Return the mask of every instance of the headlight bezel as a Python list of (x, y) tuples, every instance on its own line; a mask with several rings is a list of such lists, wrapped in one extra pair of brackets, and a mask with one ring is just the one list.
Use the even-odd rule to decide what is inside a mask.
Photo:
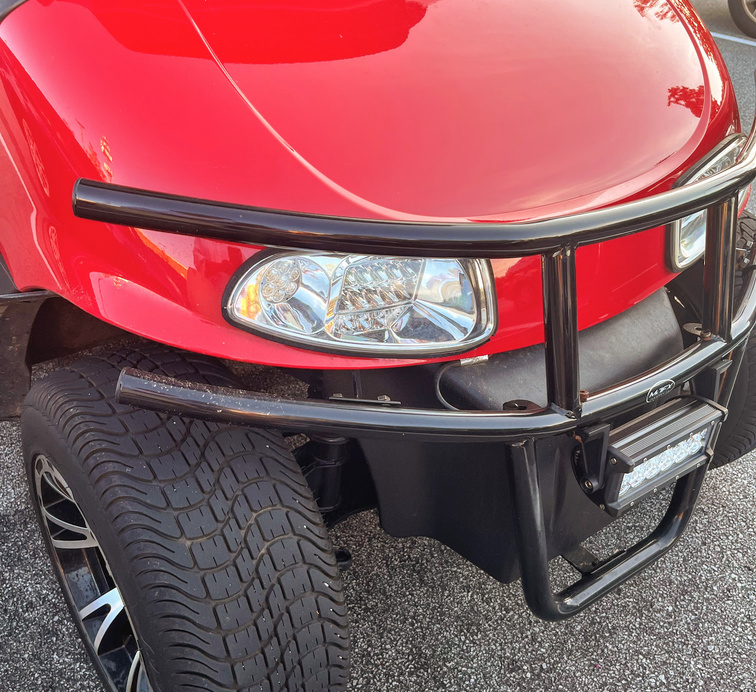
[(303, 334), (288, 333), (248, 320), (240, 319), (233, 310), (233, 305), (249, 279), (266, 264), (271, 264), (274, 259), (297, 256), (310, 257), (326, 254), (341, 255), (345, 258), (357, 257), (356, 253), (335, 253), (271, 247), (262, 249), (239, 267), (228, 283), (222, 298), (222, 313), (225, 320), (234, 327), (278, 343), (311, 351), (343, 356), (390, 359), (424, 359), (457, 355), (474, 350), (489, 341), (498, 328), (498, 308), (494, 275), (490, 260), (465, 258), (405, 257), (394, 255), (359, 255), (365, 257), (454, 261), (476, 270), (466, 274), (472, 285), (476, 301), (483, 301), (477, 313), (483, 320), (483, 326), (475, 336), (460, 342), (442, 342), (413, 345), (383, 343), (379, 345), (325, 340)]
[[(747, 136), (743, 133), (734, 133), (724, 138), (717, 146), (700, 159), (676, 180), (672, 187), (676, 188), (705, 178), (704, 173), (715, 165), (719, 159), (723, 158), (731, 148), (736, 148), (739, 143), (741, 151), (747, 140)], [(694, 218), (707, 213), (707, 209), (700, 211), (667, 224), (667, 235), (668, 239), (666, 256), (668, 267), (677, 274), (692, 266), (703, 257), (705, 250), (705, 240), (702, 250), (680, 262), (680, 245), (683, 222), (687, 219)], [(739, 192), (738, 205), (742, 206), (745, 194), (749, 188), (745, 188)], [(740, 152), (735, 155), (734, 165)]]

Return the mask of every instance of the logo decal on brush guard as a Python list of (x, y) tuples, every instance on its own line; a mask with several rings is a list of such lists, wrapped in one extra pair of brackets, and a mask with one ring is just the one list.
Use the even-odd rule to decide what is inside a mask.
[(676, 386), (674, 380), (663, 380), (654, 384), (647, 393), (646, 400), (649, 403), (662, 397), (674, 390)]

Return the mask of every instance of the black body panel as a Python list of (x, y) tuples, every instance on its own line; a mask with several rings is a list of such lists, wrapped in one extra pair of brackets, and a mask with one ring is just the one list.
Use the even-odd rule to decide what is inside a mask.
[[(402, 537), (422, 535), (437, 539), (502, 582), (511, 582), (520, 576), (517, 554), (516, 525), (512, 507), (506, 445), (492, 443), (432, 444), (395, 439), (387, 440), (363, 440), (362, 444), (377, 491), (382, 527), (391, 535)], [(562, 435), (537, 442), (538, 471), (547, 528), (549, 559), (556, 557), (609, 524), (612, 518), (602, 511), (582, 492), (573, 471), (571, 457), (576, 444), (570, 435)]]
[[(683, 350), (683, 342), (679, 325), (665, 289), (661, 289), (640, 303), (611, 319), (594, 326), (579, 333), (579, 380), (582, 391), (595, 392), (654, 368)], [(442, 391), (446, 399), (459, 408), (470, 408), (486, 410), (501, 410), (503, 403), (515, 400), (527, 400), (541, 406), (547, 405), (546, 370), (543, 344), (531, 347), (494, 355), (485, 362), (450, 368), (443, 374)]]

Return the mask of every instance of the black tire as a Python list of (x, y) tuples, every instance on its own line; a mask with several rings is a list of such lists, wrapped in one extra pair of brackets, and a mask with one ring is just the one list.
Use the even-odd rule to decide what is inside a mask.
[[(348, 673), (349, 637), (340, 573), (318, 508), (295, 460), (278, 434), (168, 416), (116, 404), (113, 391), (121, 368), (129, 366), (211, 384), (230, 384), (228, 372), (212, 361), (159, 347), (149, 347), (83, 361), (55, 372), (32, 387), (22, 415), (24, 458), (32, 480), (35, 460), (46, 457), (64, 479), (100, 547), (129, 616), (153, 692), (188, 690), (334, 692), (345, 689)], [(66, 587), (59, 561), (53, 560), (80, 632), (83, 626)], [(110, 689), (115, 689), (96, 654), (92, 658)], [(38, 507), (48, 549), (56, 556)]]
[(749, 36), (756, 38), (756, 3), (752, 0), (728, 0), (730, 13), (735, 23), (742, 32)]
[[(723, 466), (739, 458), (756, 447), (756, 331), (750, 335), (728, 407), (729, 411), (728, 418), (724, 423), (718, 439), (711, 467), (716, 468)], [(738, 228), (738, 247), (751, 247), (756, 240), (756, 217), (746, 212), (741, 217)], [(736, 277), (735, 290), (736, 300), (744, 277), (742, 271), (738, 271)]]

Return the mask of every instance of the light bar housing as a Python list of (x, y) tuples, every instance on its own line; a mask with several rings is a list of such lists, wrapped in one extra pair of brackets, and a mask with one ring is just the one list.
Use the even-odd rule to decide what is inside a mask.
[[(605, 505), (607, 511), (616, 516), (634, 506), (641, 500), (710, 460), (720, 425), (726, 414), (725, 409), (713, 403), (692, 397), (682, 397), (668, 402), (654, 410), (612, 431), (609, 435), (606, 470), (607, 475), (601, 503)], [(626, 480), (630, 474), (643, 472), (643, 465), (658, 462), (658, 471), (637, 485), (629, 488)], [(690, 445), (691, 452), (671, 462), (663, 456)], [(693, 438), (701, 444), (689, 444)]]

